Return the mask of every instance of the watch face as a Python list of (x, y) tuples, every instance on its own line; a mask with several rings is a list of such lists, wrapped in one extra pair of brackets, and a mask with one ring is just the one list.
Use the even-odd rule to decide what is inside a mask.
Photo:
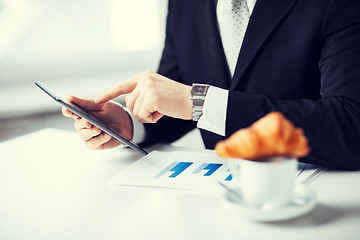
[(204, 92), (206, 88), (205, 86), (196, 86), (194, 89), (195, 94), (199, 94), (204, 93)]
[(198, 85), (194, 85), (192, 89), (192, 94), (197, 95), (205, 95), (206, 91), (207, 91), (208, 85), (204, 85), (196, 84)]

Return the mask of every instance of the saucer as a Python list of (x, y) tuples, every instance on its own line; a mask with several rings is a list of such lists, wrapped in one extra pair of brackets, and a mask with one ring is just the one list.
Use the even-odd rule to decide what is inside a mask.
[(294, 188), (294, 193), (292, 201), (286, 206), (280, 208), (270, 209), (265, 209), (253, 207), (248, 206), (241, 198), (235, 196), (227, 191), (223, 195), (223, 202), (226, 207), (232, 211), (236, 212), (236, 214), (245, 219), (256, 221), (266, 222), (275, 221), (280, 221), (298, 217), (307, 213), (311, 211), (315, 207), (316, 203), (316, 196), (314, 192), (307, 187), (303, 185), (299, 185)]

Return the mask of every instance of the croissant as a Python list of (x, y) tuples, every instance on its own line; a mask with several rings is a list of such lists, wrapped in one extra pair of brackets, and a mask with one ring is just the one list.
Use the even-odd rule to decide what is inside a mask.
[(217, 155), (226, 158), (238, 158), (256, 160), (260, 160), (276, 156), (282, 156), (305, 157), (309, 152), (308, 141), (301, 128), (295, 128), (292, 123), (288, 120), (279, 112), (272, 112), (260, 119), (247, 128), (241, 129), (233, 134), (227, 139), (218, 143), (215, 148)]

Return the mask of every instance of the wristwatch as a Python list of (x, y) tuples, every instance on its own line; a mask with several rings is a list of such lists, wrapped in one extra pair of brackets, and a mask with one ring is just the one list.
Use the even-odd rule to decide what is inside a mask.
[(209, 85), (205, 84), (199, 84), (193, 83), (192, 85), (191, 94), (191, 98), (193, 101), (193, 111), (192, 120), (197, 122), (202, 115), (203, 113), (203, 107), (208, 89), (209, 89)]

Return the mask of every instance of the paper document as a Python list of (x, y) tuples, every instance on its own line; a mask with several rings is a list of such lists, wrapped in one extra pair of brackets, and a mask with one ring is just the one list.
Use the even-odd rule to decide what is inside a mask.
[(117, 185), (152, 187), (179, 189), (200, 192), (208, 192), (206, 193), (216, 192), (222, 189), (219, 185), (217, 181), (231, 181), (232, 177), (229, 169), (225, 163), (225, 159), (219, 157), (212, 151), (201, 152), (183, 151), (162, 152), (154, 151), (136, 162), (110, 180), (108, 184)]
[[(215, 152), (210, 150), (202, 152), (184, 151), (176, 151), (166, 152), (154, 151), (140, 159), (111, 179), (109, 180), (109, 184), (115, 186), (127, 186), (150, 187), (176, 189), (206, 193), (217, 193), (219, 190), (223, 190), (217, 181), (222, 181), (228, 185), (233, 185), (232, 176), (229, 168), (226, 163), (226, 159), (218, 157)], [(301, 171), (301, 175), (297, 177), (296, 182), (300, 183), (314, 173), (316, 169)]]

